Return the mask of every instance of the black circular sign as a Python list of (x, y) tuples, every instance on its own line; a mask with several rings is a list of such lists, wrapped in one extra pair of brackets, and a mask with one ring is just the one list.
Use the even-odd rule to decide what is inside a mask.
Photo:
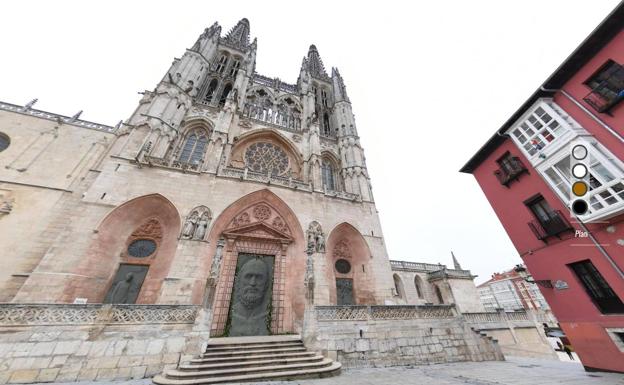
[(342, 274), (346, 274), (350, 272), (351, 268), (351, 264), (346, 260), (344, 259), (340, 259), (335, 262), (335, 270)]
[(142, 258), (147, 257), (154, 253), (156, 249), (157, 245), (153, 240), (145, 239), (140, 239), (132, 242), (128, 247), (128, 254), (133, 257)]
[(584, 215), (588, 210), (588, 205), (586, 201), (581, 199), (577, 199), (579, 200), (574, 201), (572, 205), (572, 210), (575, 214), (580, 215)]

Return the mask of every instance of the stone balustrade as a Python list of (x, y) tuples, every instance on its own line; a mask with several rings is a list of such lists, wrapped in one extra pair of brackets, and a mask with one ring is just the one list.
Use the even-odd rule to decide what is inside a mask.
[(79, 325), (102, 324), (175, 324), (179, 323), (192, 324), (197, 314), (198, 307), (193, 305), (166, 305), (90, 304), (18, 304), (6, 303), (0, 305), (0, 326), (49, 325)]
[(375, 305), (368, 306), (362, 305), (350, 305), (346, 306), (316, 306), (315, 308), (317, 321), (336, 321), (343, 320), (347, 321), (362, 320), (393, 320), (416, 319), (438, 319), (455, 318), (457, 315), (454, 305), (385, 305), (387, 306)]

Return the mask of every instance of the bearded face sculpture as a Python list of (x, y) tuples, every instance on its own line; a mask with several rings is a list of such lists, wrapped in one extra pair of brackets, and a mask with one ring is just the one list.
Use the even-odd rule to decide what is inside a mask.
[(271, 280), (269, 267), (265, 261), (261, 258), (256, 257), (249, 260), (242, 265), (236, 277), (231, 315), (231, 324), (229, 334), (231, 336), (268, 335), (269, 333), (268, 326), (271, 320), (267, 320), (268, 312), (268, 301), (270, 301), (270, 284)]

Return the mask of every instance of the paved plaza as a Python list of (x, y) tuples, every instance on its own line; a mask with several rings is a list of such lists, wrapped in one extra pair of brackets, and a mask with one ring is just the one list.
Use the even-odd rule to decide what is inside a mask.
[[(624, 375), (611, 373), (597, 372), (585, 372), (580, 364), (572, 362), (565, 362), (512, 357), (504, 362), (471, 362), (447, 364), (438, 364), (426, 366), (358, 369), (343, 370), (340, 376), (322, 379), (299, 380), (288, 382), (279, 381), (257, 383), (263, 385), (394, 385), (454, 385), (459, 384), (484, 385), (624, 385)], [(67, 383), (73, 385), (95, 384), (100, 385), (148, 385), (152, 383), (148, 378), (142, 380), (89, 383), (85, 382)]]

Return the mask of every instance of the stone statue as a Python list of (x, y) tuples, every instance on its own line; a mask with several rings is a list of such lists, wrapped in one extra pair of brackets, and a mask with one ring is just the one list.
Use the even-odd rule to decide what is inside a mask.
[(263, 260), (255, 258), (244, 263), (239, 272), (235, 285), (235, 293), (234, 302), (232, 308), (230, 336), (265, 335), (269, 334), (267, 322), (268, 309), (265, 299), (270, 285), (269, 269)]
[(225, 244), (225, 240), (221, 237), (217, 242), (216, 251), (212, 263), (209, 277), (215, 279), (218, 277), (221, 265), (223, 248)]
[(312, 230), (308, 230), (307, 235), (307, 246), (308, 250), (315, 250), (316, 248), (316, 243), (315, 234)]
[(197, 223), (197, 213), (193, 212), (187, 219), (184, 224), (182, 232), (182, 238), (187, 239), (192, 239), (195, 231), (195, 227)]
[(319, 252), (325, 252), (325, 239), (324, 235), (322, 231), (316, 233), (316, 251)]
[(206, 213), (204, 213), (197, 224), (193, 237), (193, 239), (198, 240), (203, 240), (205, 236), (208, 223), (209, 219)]
[(125, 280), (119, 281), (115, 286), (112, 292), (111, 297), (111, 303), (119, 303), (123, 304), (128, 303), (129, 295), (132, 285), (134, 278), (134, 274), (130, 271), (126, 276)]

